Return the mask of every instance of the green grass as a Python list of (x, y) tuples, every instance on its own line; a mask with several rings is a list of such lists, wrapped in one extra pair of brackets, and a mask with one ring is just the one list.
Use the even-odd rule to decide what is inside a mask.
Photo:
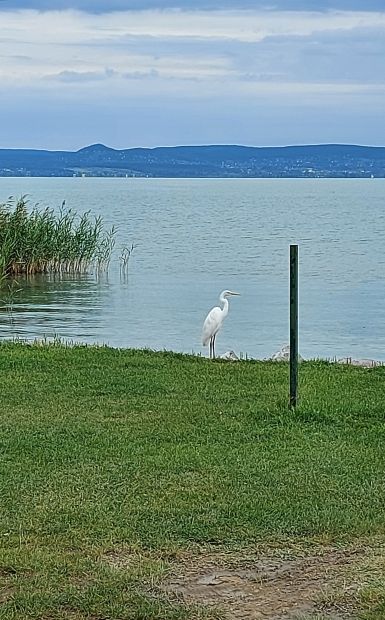
[(11, 198), (6, 204), (0, 204), (0, 280), (22, 274), (29, 274), (49, 272), (84, 272), (92, 262), (102, 267), (109, 262), (114, 240), (114, 231), (104, 232), (101, 218), (92, 219), (89, 212), (79, 216), (74, 211), (61, 209), (57, 214), (50, 208), (40, 209), (36, 205), (29, 213), (27, 200), (23, 197), (16, 201)]
[[(295, 412), (287, 409), (288, 369), (285, 363), (250, 362), (230, 363), (174, 354), (86, 347), (30, 346), (15, 343), (0, 345), (0, 451), (0, 619), (96, 618), (148, 620), (215, 617), (153, 593), (153, 589), (167, 571), (169, 558), (194, 545), (218, 545), (229, 550), (258, 545), (347, 543), (385, 534), (385, 458), (385, 367), (366, 369), (322, 363), (302, 363), (300, 377), (301, 404)], [(133, 561), (119, 571), (106, 560), (109, 553), (132, 553)], [(374, 603), (364, 608), (372, 615), (385, 606), (385, 589), (377, 586)]]

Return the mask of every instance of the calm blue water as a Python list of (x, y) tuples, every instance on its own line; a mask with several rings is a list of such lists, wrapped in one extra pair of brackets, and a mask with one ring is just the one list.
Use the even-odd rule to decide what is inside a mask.
[[(67, 206), (82, 212), (90, 209), (118, 228), (117, 253), (108, 274), (99, 279), (92, 273), (80, 278), (36, 278), (30, 282), (20, 281), (21, 292), (16, 295), (12, 315), (4, 306), (0, 311), (0, 338), (17, 337), (27, 338), (59, 336), (77, 341), (107, 343), (114, 346), (135, 347), (206, 353), (200, 344), (201, 326), (208, 310), (214, 305), (221, 290), (227, 288), (240, 292), (242, 296), (231, 300), (229, 315), (217, 340), (218, 355), (230, 349), (257, 357), (269, 356), (288, 341), (288, 244), (298, 242), (300, 246), (300, 353), (304, 356), (349, 356), (385, 359), (385, 180), (251, 180), (96, 179), (86, 178), (54, 179), (2, 178), (0, 182), (0, 203), (10, 195), (30, 194), (30, 201), (58, 207), (65, 198)], [(118, 253), (123, 244), (137, 244), (131, 259), (127, 279), (120, 276)]]

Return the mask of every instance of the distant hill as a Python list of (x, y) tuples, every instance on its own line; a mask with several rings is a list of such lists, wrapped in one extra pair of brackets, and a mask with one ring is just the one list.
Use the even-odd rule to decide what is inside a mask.
[(125, 176), (152, 177), (212, 177), (216, 178), (229, 177), (243, 178), (312, 177), (385, 177), (385, 147), (377, 147), (334, 144), (275, 147), (254, 147), (230, 145), (186, 146), (147, 148), (135, 148), (120, 150), (113, 149), (101, 144), (95, 144), (81, 149), (75, 152), (19, 149), (0, 149), (0, 176), (96, 176), (119, 177)]

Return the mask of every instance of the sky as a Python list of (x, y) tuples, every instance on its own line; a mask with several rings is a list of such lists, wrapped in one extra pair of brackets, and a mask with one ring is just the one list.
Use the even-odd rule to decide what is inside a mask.
[(240, 144), (258, 146), (327, 143), (344, 143), (385, 145), (385, 0), (30, 0), (0, 0), (0, 148), (39, 148), (59, 150), (74, 150), (99, 142), (115, 148), (168, 146), (186, 144)]

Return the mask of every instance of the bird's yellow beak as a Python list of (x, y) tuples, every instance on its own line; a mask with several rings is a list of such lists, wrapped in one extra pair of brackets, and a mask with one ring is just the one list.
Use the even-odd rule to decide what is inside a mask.
[(240, 293), (236, 292), (230, 292), (230, 295), (240, 296)]

